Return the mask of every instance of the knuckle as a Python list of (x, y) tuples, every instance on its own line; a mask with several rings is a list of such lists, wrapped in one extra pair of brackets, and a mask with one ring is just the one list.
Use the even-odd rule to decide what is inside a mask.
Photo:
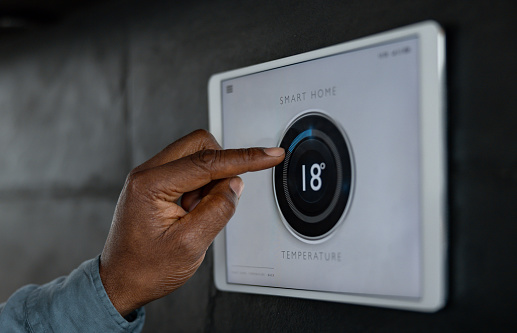
[(197, 246), (198, 240), (194, 233), (190, 232), (190, 230), (186, 230), (188, 231), (183, 232), (179, 238), (177, 243), (180, 248), (182, 253), (187, 254), (189, 254), (197, 252)]
[(202, 163), (210, 166), (217, 162), (220, 157), (220, 154), (215, 150), (211, 149), (207, 149), (199, 152), (199, 158)]
[(204, 149), (193, 155), (191, 155), (192, 162), (198, 167), (205, 171), (210, 172), (214, 169), (214, 165), (221, 162), (221, 152), (217, 150), (209, 149)]
[(203, 252), (204, 246), (203, 241), (198, 232), (194, 232), (194, 228), (189, 228), (183, 231), (178, 238), (176, 244), (180, 252), (185, 259), (190, 260), (196, 260)]
[(241, 154), (240, 154), (243, 161), (243, 162), (248, 163), (253, 160), (254, 156), (253, 150), (251, 149), (241, 149)]
[(201, 146), (206, 147), (216, 148), (220, 148), (220, 146), (214, 136), (208, 131), (204, 129), (199, 129), (191, 133), (194, 138), (197, 141), (201, 143)]
[(141, 171), (141, 169), (142, 165), (140, 165), (132, 169), (129, 173), (126, 178), (126, 182), (127, 181), (135, 174)]
[(140, 192), (142, 189), (146, 188), (147, 180), (147, 176), (145, 172), (141, 171), (131, 171), (129, 175), (127, 176), (125, 185), (126, 189), (126, 191), (135, 192)]
[(200, 139), (205, 140), (213, 138), (213, 136), (207, 130), (203, 129), (198, 129), (193, 132), (192, 133), (193, 136)]
[(242, 166), (247, 166), (247, 170), (249, 170), (249, 167), (254, 160), (255, 158), (255, 153), (253, 149), (246, 149), (242, 148), (237, 150), (238, 153), (235, 162), (241, 165)]

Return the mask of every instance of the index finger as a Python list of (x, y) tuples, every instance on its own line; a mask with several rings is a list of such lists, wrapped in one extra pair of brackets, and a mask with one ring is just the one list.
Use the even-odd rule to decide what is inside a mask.
[(159, 190), (166, 194), (171, 201), (175, 201), (184, 193), (200, 188), (214, 180), (232, 177), (248, 172), (262, 170), (273, 167), (281, 162), (284, 158), (285, 153), (283, 148), (248, 148), (246, 149), (211, 150), (203, 150), (193, 154), (146, 171), (151, 177), (151, 172), (157, 190)]

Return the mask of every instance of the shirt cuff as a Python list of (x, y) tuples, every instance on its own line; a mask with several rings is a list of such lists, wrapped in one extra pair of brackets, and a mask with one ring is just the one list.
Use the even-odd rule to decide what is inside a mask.
[(26, 307), (27, 322), (35, 332), (53, 331), (58, 332), (141, 332), (145, 319), (145, 312), (142, 307), (131, 314), (131, 322), (120, 315), (111, 302), (103, 286), (99, 273), (99, 265), (100, 255), (96, 258), (84, 262), (67, 277), (59, 278), (32, 291), (27, 300)]

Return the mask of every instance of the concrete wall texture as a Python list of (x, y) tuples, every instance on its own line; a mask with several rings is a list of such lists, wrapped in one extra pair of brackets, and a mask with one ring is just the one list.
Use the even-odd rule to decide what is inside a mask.
[(312, 1), (153, 1), (111, 1), (76, 13), (52, 25), (4, 36), (0, 42), (0, 299), (5, 300), (16, 289), (27, 283), (42, 283), (67, 273), (82, 262), (101, 252), (119, 193), (128, 170), (155, 154), (160, 148), (197, 128), (207, 128), (207, 81), (211, 74), (308, 51), (432, 18), (445, 28), (447, 35), (449, 226), (449, 300), (446, 307), (433, 315), (327, 302), (221, 292), (213, 284), (211, 251), (197, 274), (180, 290), (148, 306), (146, 332), (195, 331), (354, 331), (381, 332), (517, 330), (514, 310), (517, 303), (517, 241), (517, 111), (517, 38), (516, 2), (504, 1)]

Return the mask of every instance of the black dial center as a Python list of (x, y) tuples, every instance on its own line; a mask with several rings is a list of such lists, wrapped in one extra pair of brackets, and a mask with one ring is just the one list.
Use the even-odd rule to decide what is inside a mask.
[(299, 143), (291, 156), (287, 176), (288, 188), (295, 206), (303, 213), (310, 216), (314, 216), (324, 211), (326, 207), (330, 204), (333, 197), (333, 184), (335, 184), (337, 179), (336, 170), (336, 162), (328, 146), (322, 141), (316, 138), (308, 138)]
[(347, 142), (342, 132), (329, 117), (323, 114), (314, 112), (305, 114), (294, 120), (287, 129), (279, 145), (286, 150), (286, 159), (273, 171), (275, 192), (279, 209), (289, 230), (300, 238), (310, 240), (319, 240), (330, 234), (338, 225), (345, 213), (348, 205), (352, 186), (352, 168), (351, 157)]

